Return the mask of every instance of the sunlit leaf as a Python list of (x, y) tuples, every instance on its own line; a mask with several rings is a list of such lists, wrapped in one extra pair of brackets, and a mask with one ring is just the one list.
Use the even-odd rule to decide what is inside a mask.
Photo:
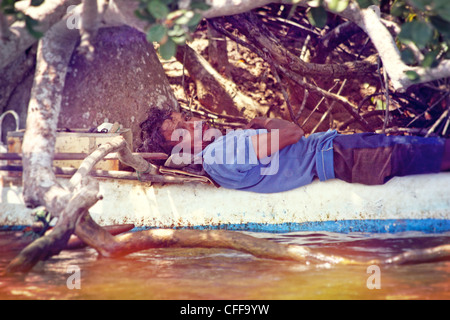
[(379, 100), (377, 100), (376, 103), (376, 108), (374, 109), (379, 110), (384, 110), (386, 109), (386, 105), (385, 101)]
[(341, 12), (347, 8), (349, 1), (350, 0), (331, 0), (328, 4), (328, 8), (333, 11), (337, 12)]
[(170, 37), (181, 36), (185, 34), (185, 30), (179, 25), (175, 25), (170, 29), (169, 29), (167, 33)]
[(321, 0), (311, 0), (307, 2), (307, 5), (310, 7), (317, 7), (321, 6)]
[(194, 15), (194, 12), (192, 11), (186, 11), (175, 20), (174, 23), (182, 25), (186, 25)]
[(186, 34), (183, 34), (183, 35), (169, 38), (178, 45), (182, 45), (185, 44), (185, 43), (187, 39), (187, 35)]

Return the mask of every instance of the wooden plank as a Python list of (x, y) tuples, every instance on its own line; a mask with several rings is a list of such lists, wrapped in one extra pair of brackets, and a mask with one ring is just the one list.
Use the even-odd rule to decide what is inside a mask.
[[(71, 153), (54, 153), (54, 160), (83, 160), (90, 154), (86, 153)], [(168, 157), (168, 155), (164, 153), (133, 153), (133, 155), (139, 155), (148, 160), (166, 160)], [(17, 160), (22, 160), (22, 153), (10, 152), (8, 153), (0, 153), (0, 160), (8, 160), (12, 161)], [(118, 160), (117, 153), (112, 153), (103, 158), (106, 160)]]
[[(98, 145), (105, 143), (118, 136), (123, 136), (132, 150), (132, 134), (130, 129), (126, 128), (116, 133), (90, 133), (83, 129), (71, 129), (70, 132), (58, 132), (56, 137), (55, 150), (55, 154), (68, 154), (68, 156), (57, 155), (54, 159), (54, 165), (58, 167), (67, 167), (78, 168), (84, 158), (98, 147)], [(25, 131), (20, 129), (19, 131), (9, 132), (7, 136), (8, 144), (8, 152), (20, 154), (22, 146), (23, 138)], [(117, 158), (107, 158), (99, 162), (95, 167), (96, 169), (107, 170), (118, 170), (126, 168)], [(16, 161), (21, 159), (11, 159), (8, 161)], [(79, 156), (74, 156), (74, 154), (82, 154)], [(8, 163), (11, 164), (18, 164), (16, 163)]]

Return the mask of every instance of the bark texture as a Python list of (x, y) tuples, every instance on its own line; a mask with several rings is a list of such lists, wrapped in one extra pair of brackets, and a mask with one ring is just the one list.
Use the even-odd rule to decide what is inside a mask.
[(95, 51), (91, 62), (81, 53), (74, 51), (71, 59), (63, 93), (62, 110), (58, 126), (72, 128), (89, 128), (97, 126), (104, 122), (118, 122), (126, 128), (131, 128), (133, 135), (133, 150), (141, 145), (139, 124), (147, 118), (147, 113), (150, 108), (169, 108), (178, 111), (178, 105), (152, 44), (148, 43), (144, 34), (128, 26), (100, 28), (93, 43)]

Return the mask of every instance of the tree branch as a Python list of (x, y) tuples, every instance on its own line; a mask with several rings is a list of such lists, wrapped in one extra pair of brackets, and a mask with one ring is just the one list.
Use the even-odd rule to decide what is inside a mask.
[[(10, 36), (8, 41), (0, 42), (0, 70), (13, 61), (14, 61), (18, 54), (22, 53), (35, 43), (37, 42), (37, 39), (29, 33), (24, 21), (17, 21), (10, 26)], [(38, 7), (31, 6), (25, 10), (25, 13), (38, 21), (39, 25), (37, 30), (43, 33), (50, 29), (53, 25), (61, 20), (61, 18), (65, 16), (67, 9), (70, 5), (76, 5), (80, 3), (80, 0), (60, 0), (56, 1), (46, 1)]]
[(308, 63), (300, 59), (284, 47), (276, 36), (252, 13), (244, 13), (239, 15), (228, 17), (227, 20), (247, 38), (255, 46), (264, 52), (268, 53), (277, 63), (286, 67), (298, 74), (304, 76), (313, 76), (338, 78), (343, 77), (366, 76), (372, 73), (377, 69), (373, 61), (362, 61), (348, 62), (340, 64), (324, 64)]
[[(334, 0), (324, 0), (324, 5), (326, 9), (344, 18), (357, 24), (360, 28), (364, 30), (371, 40), (378, 52), (395, 89), (399, 91), (404, 91), (414, 84), (427, 82), (448, 77), (450, 76), (450, 60), (443, 60), (439, 65), (434, 68), (412, 67), (406, 65), (401, 59), (400, 54), (396, 46), (393, 38), (385, 26), (392, 26), (392, 22), (383, 21), (376, 12), (379, 8), (372, 6), (366, 9), (360, 9), (358, 5), (354, 2), (350, 2), (346, 9), (338, 13), (329, 9), (329, 5)], [(205, 18), (211, 18), (239, 14), (272, 3), (293, 3), (288, 0), (270, 1), (272, 0), (206, 0), (211, 7), (206, 11), (202, 13)], [(420, 80), (411, 81), (405, 73), (407, 71), (414, 71), (420, 76)], [(295, 5), (308, 7), (309, 0), (298, 0)], [(398, 27), (394, 25), (396, 29), (398, 33)]]
[[(67, 203), (67, 199), (60, 199), (59, 195), (67, 192), (57, 182), (51, 169), (56, 138), (56, 124), (60, 110), (61, 96), (64, 86), (67, 67), (78, 36), (78, 30), (68, 30), (64, 24), (58, 23), (40, 40), (38, 48), (36, 70), (29, 105), (25, 135), (22, 147), (24, 170), (23, 176), (24, 188), (24, 200), (27, 205), (33, 207), (45, 203), (52, 214), (58, 215), (63, 203)], [(62, 200), (61, 204), (56, 204)]]
[(81, 26), (80, 30), (81, 38), (80, 44), (77, 50), (82, 54), (85, 55), (88, 60), (93, 61), (94, 47), (92, 43), (97, 33), (99, 26), (99, 17), (97, 4), (97, 0), (83, 0), (82, 3), (81, 22)]

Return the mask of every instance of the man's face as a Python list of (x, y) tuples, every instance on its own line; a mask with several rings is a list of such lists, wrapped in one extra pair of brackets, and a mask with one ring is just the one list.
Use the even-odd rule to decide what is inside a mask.
[(162, 124), (160, 131), (166, 141), (171, 142), (174, 146), (179, 144), (186, 148), (191, 148), (191, 152), (203, 150), (208, 145), (209, 141), (204, 141), (204, 133), (208, 128), (205, 121), (197, 117), (190, 117), (177, 112), (171, 112), (171, 118), (165, 120)]

